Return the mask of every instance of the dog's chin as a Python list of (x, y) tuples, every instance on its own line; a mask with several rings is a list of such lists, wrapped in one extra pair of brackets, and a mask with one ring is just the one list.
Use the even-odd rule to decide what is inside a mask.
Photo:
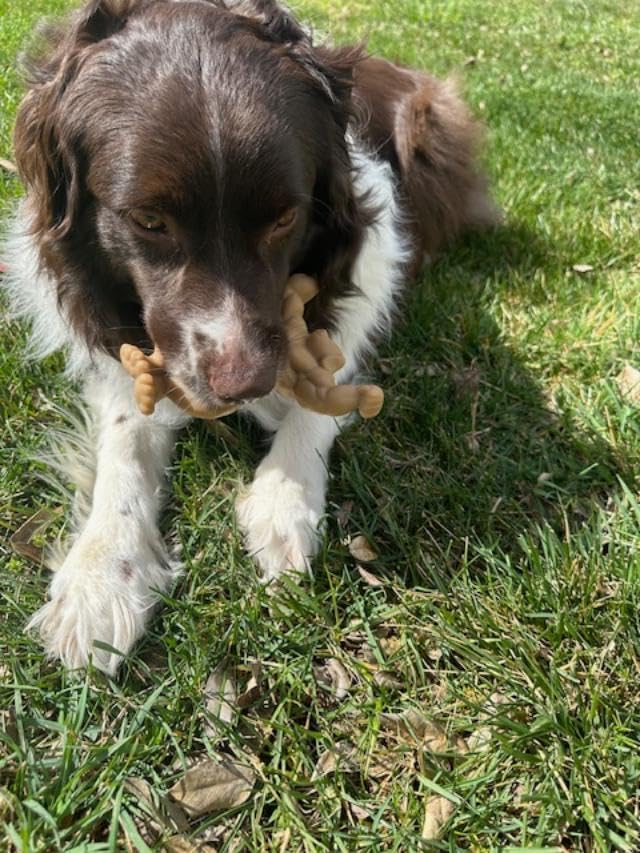
[(234, 412), (250, 401), (244, 400), (232, 403), (221, 399), (211, 392), (194, 391), (185, 381), (170, 375), (170, 380), (174, 388), (169, 395), (170, 399), (181, 408), (196, 417), (206, 419), (215, 419)]

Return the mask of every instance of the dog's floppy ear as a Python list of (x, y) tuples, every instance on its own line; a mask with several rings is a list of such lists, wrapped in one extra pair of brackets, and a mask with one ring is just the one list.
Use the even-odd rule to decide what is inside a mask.
[(14, 136), (15, 156), (20, 175), (28, 190), (33, 209), (35, 232), (44, 239), (55, 240), (65, 236), (71, 226), (78, 202), (80, 180), (78, 154), (64, 127), (61, 106), (65, 93), (75, 78), (87, 49), (123, 28), (131, 11), (146, 4), (146, 0), (94, 0), (64, 23), (45, 26), (38, 35), (34, 56), (22, 58), (29, 89), (17, 115)]
[(307, 40), (307, 36), (304, 30), (287, 8), (272, 0), (226, 0), (226, 7), (231, 11), (239, 15), (255, 19), (260, 22), (273, 39), (283, 43), (293, 43)]
[(352, 122), (358, 123), (358, 109), (352, 98), (356, 66), (365, 58), (364, 48), (360, 45), (336, 47), (299, 45), (293, 47), (295, 59), (306, 71), (316, 90), (323, 94), (332, 121), (323, 131), (315, 186), (313, 216), (316, 227), (311, 253), (314, 257), (313, 272), (318, 276), (321, 286), (320, 301), (350, 289), (352, 268), (361, 246), (366, 228), (374, 220), (376, 212), (367, 199), (358, 193), (354, 183), (354, 169), (347, 131)]

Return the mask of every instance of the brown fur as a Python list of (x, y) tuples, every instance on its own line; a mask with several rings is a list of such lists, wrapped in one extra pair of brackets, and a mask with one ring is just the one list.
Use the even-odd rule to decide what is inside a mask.
[[(16, 160), (25, 184), (42, 261), (58, 283), (59, 300), (74, 327), (90, 345), (116, 353), (123, 341), (149, 347), (152, 338), (170, 360), (181, 352), (175, 317), (204, 305), (213, 306), (231, 286), (246, 305), (247, 343), (243, 357), (263, 365), (286, 358), (286, 342), (278, 313), (288, 275), (301, 271), (317, 278), (321, 290), (306, 314), (311, 328), (330, 325), (334, 300), (351, 289), (351, 272), (367, 227), (377, 212), (355, 192), (346, 134), (348, 128), (392, 164), (397, 173), (413, 252), (408, 275), (416, 274), (426, 253), (430, 255), (466, 227), (488, 224), (495, 215), (475, 163), (478, 129), (450, 84), (365, 54), (362, 48), (315, 46), (292, 16), (271, 0), (168, 2), (164, 0), (92, 0), (63, 25), (47, 29), (28, 67), (29, 89), (18, 114), (15, 135)], [(141, 205), (165, 211), (171, 225), (169, 237), (132, 232), (128, 213)], [(263, 239), (264, 227), (293, 202), (300, 208), (297, 222), (286, 240), (273, 244)], [(225, 368), (213, 353), (203, 353), (201, 368), (208, 375)]]

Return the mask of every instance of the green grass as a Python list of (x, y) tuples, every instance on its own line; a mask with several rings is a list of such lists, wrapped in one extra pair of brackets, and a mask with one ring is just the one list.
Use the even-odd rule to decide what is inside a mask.
[[(159, 794), (168, 791), (192, 756), (251, 755), (259, 780), (244, 806), (190, 823), (194, 844), (209, 832), (220, 850), (639, 850), (640, 846), (640, 507), (637, 477), (640, 449), (638, 410), (620, 394), (615, 378), (626, 361), (636, 361), (640, 320), (639, 155), (640, 12), (622, 0), (535, 0), (368, 3), (306, 0), (296, 8), (339, 41), (367, 36), (372, 50), (443, 74), (459, 69), (469, 101), (488, 126), (487, 166), (508, 223), (497, 234), (465, 240), (438, 262), (408, 299), (406, 317), (374, 366), (388, 393), (384, 415), (343, 435), (332, 460), (327, 536), (312, 582), (270, 603), (240, 547), (232, 518), (235, 483), (248, 478), (262, 450), (257, 431), (231, 417), (231, 438), (196, 425), (185, 433), (176, 457), (166, 531), (183, 546), (187, 571), (115, 681), (94, 672), (77, 676), (48, 663), (22, 626), (46, 596), (47, 573), (2, 546), (0, 637), (0, 810), (7, 846), (26, 851), (162, 849), (163, 839), (145, 836), (142, 802), (122, 787), (127, 776), (143, 777)], [(62, 418), (50, 401), (71, 402), (73, 393), (58, 376), (59, 360), (26, 367), (21, 359), (25, 331), (4, 318), (0, 351), (3, 439), (0, 451), (0, 523), (7, 537), (39, 508), (66, 503), (51, 486), (40, 483), (32, 458)], [(263, 693), (221, 744), (204, 732), (202, 688), (209, 674), (224, 659), (241, 668), (258, 659), (263, 665)], [(35, 19), (68, 3), (32, 0), (26, 10), (0, 0), (0, 156), (10, 156), (10, 129), (19, 94), (12, 64)], [(416, 706), (446, 730), (451, 747), (437, 753), (381, 730), (382, 714)], [(347, 698), (332, 702), (314, 675), (314, 665), (336, 657), (353, 676)], [(438, 841), (420, 841), (428, 797), (442, 792), (457, 805)], [(384, 584), (374, 588), (361, 579), (345, 542), (361, 531), (374, 543), (380, 559), (369, 568)], [(347, 740), (355, 746), (355, 766), (311, 780), (317, 759), (331, 744)], [(19, 192), (15, 179), (0, 174), (2, 212)], [(455, 747), (480, 729), (489, 740), (467, 753)], [(392, 670), (398, 684), (380, 685), (379, 669)], [(575, 263), (594, 267), (587, 275), (574, 272)]]

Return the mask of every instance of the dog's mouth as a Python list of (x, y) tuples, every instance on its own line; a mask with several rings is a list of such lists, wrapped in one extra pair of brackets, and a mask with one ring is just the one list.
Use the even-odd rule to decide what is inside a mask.
[(171, 385), (168, 395), (173, 402), (188, 413), (196, 417), (209, 420), (219, 418), (238, 410), (253, 400), (237, 400), (231, 401), (222, 399), (211, 393), (202, 396), (194, 393), (184, 382), (172, 375), (167, 374)]

